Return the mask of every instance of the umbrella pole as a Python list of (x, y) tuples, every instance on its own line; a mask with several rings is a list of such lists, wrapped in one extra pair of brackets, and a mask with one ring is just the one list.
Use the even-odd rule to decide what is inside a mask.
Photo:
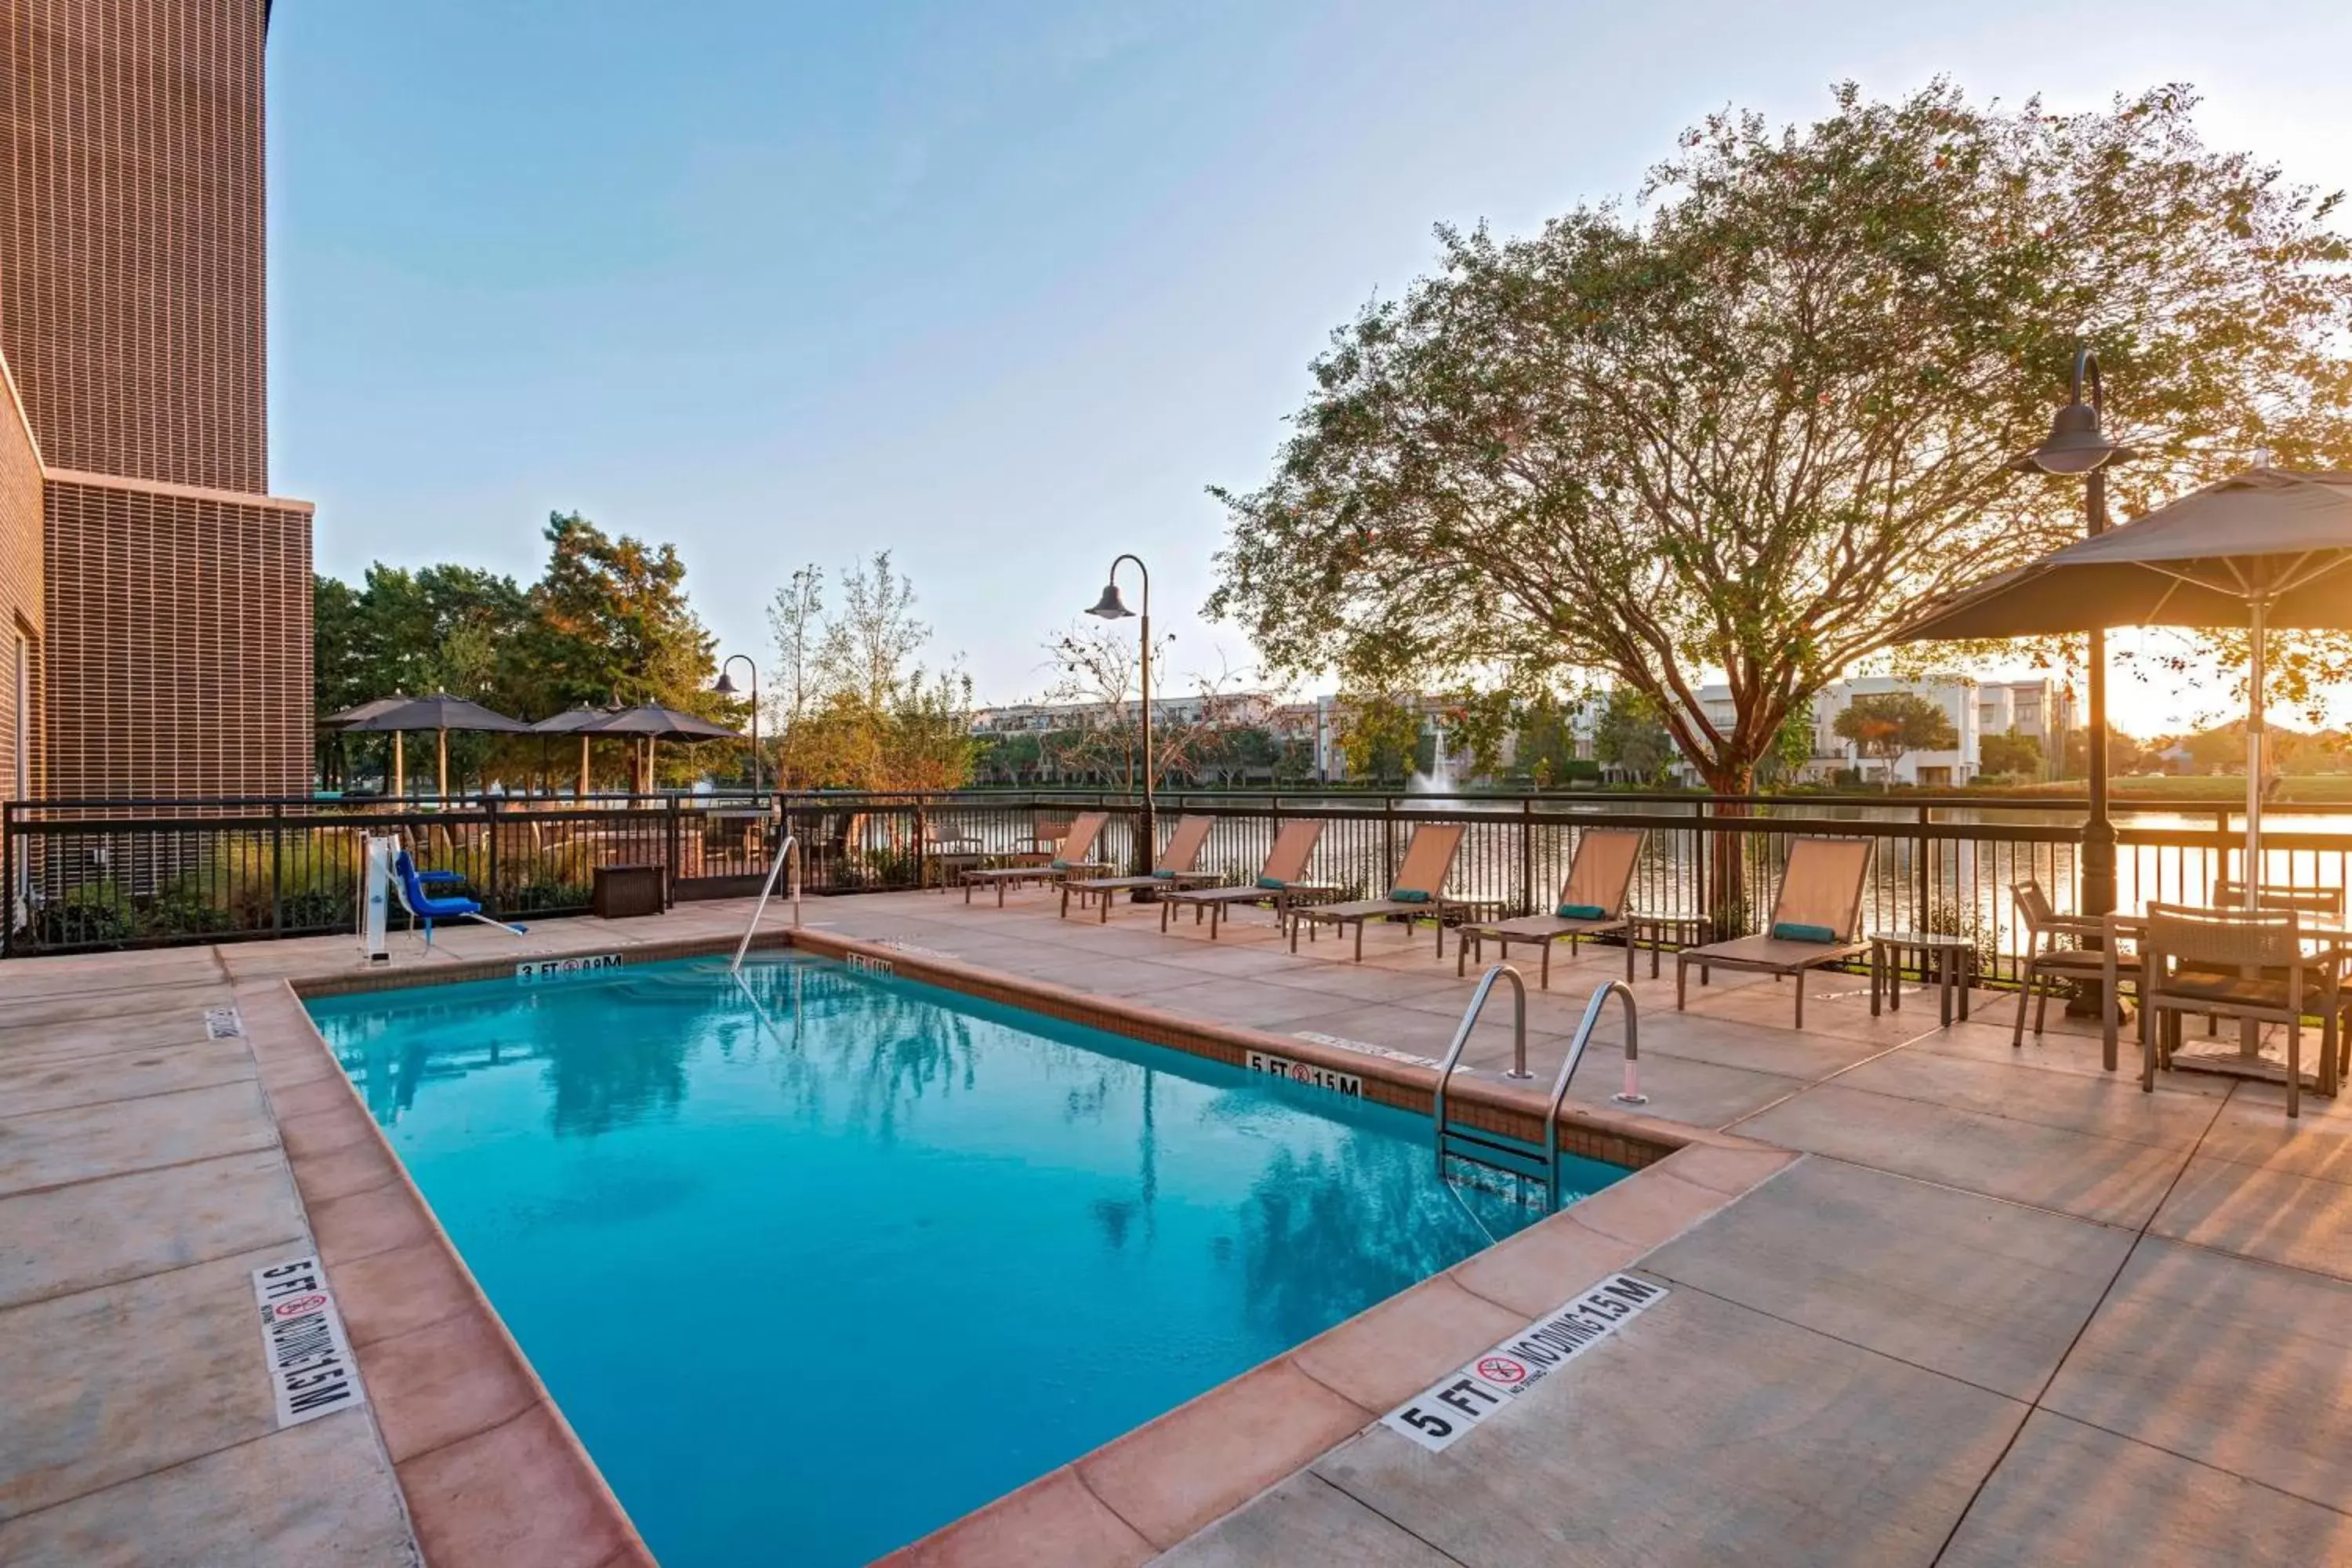
[(436, 784), (439, 796), (445, 801), (448, 798), (448, 782), (446, 740), (447, 731), (436, 730)]
[(590, 770), (590, 739), (584, 732), (581, 736), (581, 757), (575, 798), (583, 801), (588, 792)]
[(392, 792), (394, 798), (404, 798), (404, 736), (401, 731), (394, 731), (392, 737)]
[(2246, 826), (2242, 864), (2243, 908), (2251, 912), (2260, 907), (2262, 814), (2264, 780), (2263, 776), (2266, 668), (2265, 602), (2260, 595), (2249, 601), (2251, 657), (2247, 733), (2248, 749)]

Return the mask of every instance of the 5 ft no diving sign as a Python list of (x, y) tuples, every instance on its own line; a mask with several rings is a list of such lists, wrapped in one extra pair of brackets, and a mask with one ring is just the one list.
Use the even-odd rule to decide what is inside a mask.
[(317, 1258), (310, 1257), (252, 1271), (263, 1335), (266, 1363), (273, 1389), (278, 1428), (292, 1426), (365, 1402), (346, 1334)]
[(1386, 1415), (1382, 1423), (1430, 1451), (1443, 1450), (1545, 1376), (1599, 1342), (1669, 1293), (1667, 1288), (1621, 1273), (1555, 1310)]

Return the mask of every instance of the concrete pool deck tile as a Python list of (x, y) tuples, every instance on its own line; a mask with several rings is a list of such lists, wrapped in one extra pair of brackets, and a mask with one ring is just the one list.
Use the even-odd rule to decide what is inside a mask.
[(1724, 1193), (1678, 1176), (1663, 1164), (1619, 1181), (1576, 1204), (1567, 1214), (1582, 1226), (1646, 1250), (1659, 1247), (1722, 1209), (1728, 1200)]
[(1699, 1226), (1643, 1259), (1643, 1269), (1841, 1340), (2022, 1401), (2034, 1399), (2089, 1317), (2136, 1240), (2134, 1233), (1811, 1156), (1749, 1194), (1738, 1206)]
[(1217, 1521), (1156, 1561), (1161, 1568), (1260, 1568), (1277, 1563), (1345, 1565), (1349, 1568), (1457, 1568), (1454, 1560), (1441, 1553), (1308, 1470), (1286, 1479), (1245, 1508)]
[[(1638, 1064), (1640, 1087), (1650, 1101), (1646, 1106), (1613, 1108), (1698, 1127), (1720, 1128), (1791, 1096), (1806, 1087), (1806, 1080), (1765, 1072), (1644, 1052)], [(1607, 1052), (1596, 1043), (1590, 1046), (1569, 1093), (1570, 1103), (1598, 1108), (1612, 1105), (1611, 1097), (1622, 1087), (1622, 1054)]]
[(1294, 1471), (1372, 1419), (1375, 1414), (1323, 1386), (1286, 1359), (1262, 1364), (1083, 1457), (1074, 1465), (1078, 1477), (1097, 1497), (1157, 1548), (1171, 1546)]
[[(1640, 1020), (1640, 1049), (1645, 1060), (1654, 1054), (1815, 1081), (1844, 1070), (1890, 1047), (1881, 1044), (1797, 1032), (1783, 1026), (1727, 1021), (1694, 1014), (1667, 1012), (1645, 1012)], [(1622, 1054), (1622, 1033), (1612, 1011), (1596, 1030), (1592, 1049), (1604, 1056)], [(1603, 1052), (1604, 1042), (1614, 1049)]]
[(33, 1511), (268, 1434), (276, 1429), (250, 1278), (252, 1269), (285, 1260), (290, 1249), (280, 1246), (0, 1311), (0, 1520)]
[(298, 1188), (306, 1205), (315, 1207), (330, 1201), (379, 1188), (398, 1179), (394, 1159), (377, 1140), (356, 1141), (327, 1152), (289, 1153), (289, 1161)]
[(416, 1537), (430, 1568), (508, 1568), (526, 1563), (535, 1568), (597, 1568), (621, 1553), (644, 1550), (585, 1465), (566, 1427), (545, 1403), (537, 1402), (499, 1426), (434, 1448), (397, 1465), (399, 1479), (409, 1499)]
[[(278, 1125), (284, 1147), (298, 1163), (377, 1138), (370, 1117), (345, 1080), (325, 1079), (326, 1089), (318, 1097), (324, 1101), (320, 1109), (281, 1115)], [(275, 1078), (274, 1069), (265, 1069), (267, 1081)]]
[(2042, 1400), (2045, 1408), (2326, 1506), (2343, 1501), (2344, 1455), (2352, 1451), (2352, 1283), (2154, 1237), (2143, 1239)]
[(196, 1159), (275, 1147), (278, 1138), (256, 1082), (246, 1080), (0, 1119), (0, 1194), (182, 1163)]
[(2216, 1115), (2220, 1103), (2210, 1097), (2141, 1089), (2133, 1072), (2096, 1078), (2074, 1074), (2043, 1074), (2021, 1080), (2019, 1066), (1907, 1050), (1879, 1056), (1840, 1076), (1840, 1086), (2117, 1139), (2185, 1150), (2195, 1145)]
[(1447, 1273), (1465, 1289), (1519, 1315), (1517, 1328), (1552, 1310), (1591, 1285), (1626, 1268), (1648, 1248), (1579, 1224), (1572, 1207), (1520, 1230), (1454, 1266)]
[(1373, 1305), (1294, 1349), (1288, 1359), (1316, 1381), (1368, 1411), (1384, 1411), (1525, 1326), (1528, 1317), (1473, 1294), (1443, 1272)]
[(2039, 1409), (1970, 1509), (1939, 1563), (1942, 1568), (2105, 1568), (2127, 1562), (2137, 1568), (2207, 1568), (2215, 1564), (2340, 1563), (2352, 1560), (2352, 1516)]
[(2352, 1184), (2282, 1170), (2268, 1170), (2201, 1155), (2194, 1157), (2149, 1226), (2149, 1234), (2343, 1279), (2352, 1279)]
[(448, 1249), (435, 1243), (423, 1243), (368, 1256), (340, 1266), (334, 1278), (349, 1338), (355, 1351), (362, 1352), (378, 1341), (403, 1335), (462, 1314), (478, 1314), (482, 1300)]
[(396, 1182), (309, 1205), (311, 1229), (319, 1246), (320, 1258), (331, 1272), (348, 1263), (380, 1253), (423, 1244), (435, 1238), (437, 1232), (407, 1183)]
[(1064, 1466), (877, 1561), (879, 1568), (1130, 1568), (1153, 1557), (1155, 1548), (1087, 1489), (1071, 1467)]
[(0, 1055), (0, 1118), (248, 1080), (256, 1075), (252, 1055), (242, 1040), (226, 1039), (63, 1059), (45, 1058), (24, 1064)]
[(1740, 1196), (1802, 1158), (1793, 1152), (1727, 1137), (1720, 1142), (1685, 1144), (1661, 1163), (1661, 1167), (1678, 1179), (1730, 1196)]
[(353, 1095), (349, 1080), (337, 1072), (325, 1072), (315, 1078), (294, 1077), (290, 1062), (287, 1070), (271, 1069), (265, 1087), (273, 1111), (282, 1123), (322, 1112), (333, 1111), (353, 1103)]
[(481, 1315), (464, 1311), (409, 1331), (371, 1341), (363, 1349), (355, 1345), (389, 1452), (395, 1465), (455, 1441), (484, 1432), (519, 1415), (541, 1397), (535, 1384), (514, 1362), (503, 1336)]
[[(2198, 1147), (2199, 1154), (2352, 1184), (2352, 1098), (2331, 1103), (2310, 1095), (2302, 1096), (2299, 1117), (2290, 1121), (2284, 1114), (2284, 1092), (2271, 1086), (2240, 1083)], [(2174, 1074), (2178, 1077), (2200, 1078), (2204, 1075)]]
[(1247, 977), (1215, 978), (1187, 972), (1173, 983), (1124, 998), (1178, 1015), (1278, 1030), (1297, 1020), (1314, 1019), (1329, 1012), (1332, 1003), (1328, 995), (1298, 988), (1274, 986)]
[(0, 1198), (0, 1308), (77, 1292), (277, 1245), (299, 1253), (305, 1223), (283, 1160), (276, 1151), (260, 1150), (153, 1171), (101, 1178)]
[(1849, 1089), (1841, 1082), (1817, 1086), (1734, 1126), (1741, 1134), (1919, 1179), (2105, 1223), (2137, 1227), (2147, 1222), (2187, 1158), (2186, 1152)]
[(365, 1564), (369, 1568), (415, 1568), (419, 1560), (389, 1468), (364, 1410), (352, 1410), (250, 1441), (0, 1523), (0, 1560), (16, 1568), (144, 1568), (165, 1561), (250, 1568), (310, 1568), (321, 1563)]
[(2026, 1414), (2025, 1405), (1682, 1287), (1441, 1453), (1429, 1453), (1381, 1426), (1318, 1462), (1315, 1472), (1454, 1560), (1466, 1564), (1714, 1563), (1748, 1567), (1928, 1563)]

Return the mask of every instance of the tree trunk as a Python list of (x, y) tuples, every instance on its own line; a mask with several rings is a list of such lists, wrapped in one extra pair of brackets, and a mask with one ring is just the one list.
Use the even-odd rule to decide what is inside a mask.
[[(1745, 834), (1720, 830), (1706, 834), (1706, 903), (1705, 912), (1710, 916), (1717, 939), (1724, 941), (1750, 933), (1761, 913), (1749, 908)], [(1711, 765), (1704, 771), (1710, 792), (1718, 796), (1743, 796), (1754, 791), (1755, 777), (1753, 762)], [(1710, 815), (1717, 819), (1752, 816), (1754, 808), (1741, 801), (1719, 800), (1710, 805)]]

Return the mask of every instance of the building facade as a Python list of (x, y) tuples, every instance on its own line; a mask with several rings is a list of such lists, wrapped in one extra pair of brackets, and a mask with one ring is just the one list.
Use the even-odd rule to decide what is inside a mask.
[(264, 64), (269, 0), (0, 0), (0, 350), (7, 394), (0, 412), (0, 611), (9, 632), (0, 697), (1, 791), (15, 795), (131, 797), (299, 792), (311, 773), (311, 506), (268, 494)]

